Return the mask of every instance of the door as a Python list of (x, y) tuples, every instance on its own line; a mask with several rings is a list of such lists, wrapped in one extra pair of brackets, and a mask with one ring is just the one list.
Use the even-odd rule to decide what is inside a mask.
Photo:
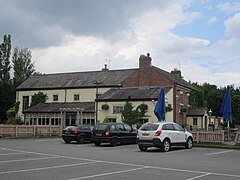
[(185, 131), (182, 127), (177, 124), (173, 124), (174, 126), (174, 128), (176, 132), (176, 142), (178, 143), (182, 143), (186, 142), (185, 137)]
[(116, 124), (115, 126), (118, 140), (120, 141), (118, 142), (124, 142), (126, 137), (127, 137), (127, 131), (125, 131), (125, 129), (123, 125), (124, 124)]

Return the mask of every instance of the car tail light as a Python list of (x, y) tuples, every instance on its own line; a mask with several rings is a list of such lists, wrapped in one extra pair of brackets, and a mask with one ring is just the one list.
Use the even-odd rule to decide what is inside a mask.
[(108, 129), (105, 134), (107, 135), (105, 136), (109, 136), (110, 135), (110, 131)]
[(160, 130), (156, 131), (155, 136), (160, 136), (162, 132), (163, 131)]
[(75, 130), (72, 131), (72, 133), (77, 134), (79, 131), (75, 129)]

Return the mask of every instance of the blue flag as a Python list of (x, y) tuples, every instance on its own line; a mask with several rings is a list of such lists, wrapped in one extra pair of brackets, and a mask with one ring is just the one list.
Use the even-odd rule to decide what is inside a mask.
[(165, 95), (163, 87), (160, 92), (160, 93), (157, 104), (156, 105), (154, 111), (154, 113), (157, 117), (159, 121), (163, 121), (161, 120), (165, 121), (166, 106), (165, 103)]

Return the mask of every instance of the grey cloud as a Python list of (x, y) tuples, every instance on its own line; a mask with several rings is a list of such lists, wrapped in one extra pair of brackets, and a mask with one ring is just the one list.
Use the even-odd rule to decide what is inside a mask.
[(152, 0), (148, 1), (142, 0), (96, 0), (89, 0), (85, 1), (81, 0), (73, 0), (69, 1), (65, 0), (53, 0), (49, 1), (45, 0), (11, 0), (13, 1), (6, 0), (2, 0), (1, 4), (2, 4), (4, 8), (1, 14), (8, 19), (4, 21), (0, 20), (0, 34), (10, 34), (13, 36), (13, 40), (16, 45), (34, 48), (37, 47), (46, 47), (52, 44), (56, 44), (60, 42), (65, 33), (71, 33), (77, 35), (91, 35), (95, 36), (106, 37), (117, 32), (118, 31), (127, 28), (128, 24), (128, 19), (131, 17), (138, 16), (139, 14), (152, 8), (164, 8), (167, 3), (161, 0)]

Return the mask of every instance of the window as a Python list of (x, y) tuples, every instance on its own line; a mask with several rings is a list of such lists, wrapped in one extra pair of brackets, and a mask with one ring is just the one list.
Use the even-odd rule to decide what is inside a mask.
[(80, 95), (78, 94), (74, 94), (74, 101), (79, 101), (80, 99)]
[(116, 118), (108, 118), (109, 120), (109, 122), (114, 123), (116, 123)]
[(162, 126), (162, 130), (175, 130), (173, 125), (171, 124), (165, 124)]
[(115, 131), (115, 125), (111, 125), (110, 127), (110, 131)]
[(176, 131), (184, 131), (184, 129), (180, 126), (176, 124), (174, 124), (174, 127)]
[(23, 96), (23, 104), (22, 109), (23, 111), (29, 108), (29, 96)]
[(115, 128), (116, 128), (117, 131), (124, 131), (124, 127), (123, 124), (116, 124)]
[(126, 124), (124, 124), (125, 130), (128, 131), (132, 131), (132, 130), (131, 126), (130, 126)]
[(53, 101), (58, 101), (58, 95), (53, 95)]
[(179, 102), (180, 104), (184, 104), (184, 98), (183, 94), (179, 94)]
[(116, 114), (121, 114), (123, 110), (123, 106), (113, 106), (113, 113)]
[(142, 118), (144, 119), (139, 119), (140, 124), (144, 124), (148, 122), (148, 119)]
[(193, 125), (197, 126), (198, 122), (197, 124), (197, 118), (193, 118)]

